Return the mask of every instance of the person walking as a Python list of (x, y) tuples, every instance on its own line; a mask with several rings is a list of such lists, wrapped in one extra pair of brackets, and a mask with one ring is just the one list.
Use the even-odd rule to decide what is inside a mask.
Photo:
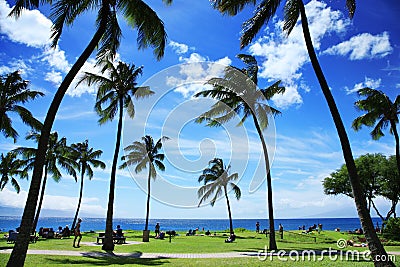
[[(73, 247), (79, 248), (80, 246), (80, 242), (82, 238), (82, 235), (80, 230), (82, 219), (80, 218), (79, 217), (78, 222), (75, 228), (74, 232), (74, 236)], [(78, 238), (77, 246), (75, 246), (75, 243)]]

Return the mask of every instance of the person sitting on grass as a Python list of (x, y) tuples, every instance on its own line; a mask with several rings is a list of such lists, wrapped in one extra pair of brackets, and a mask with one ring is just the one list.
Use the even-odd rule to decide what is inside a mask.
[(160, 234), (155, 237), (156, 239), (160, 239), (163, 240), (165, 238), (165, 234), (162, 230), (160, 233)]
[(229, 238), (225, 240), (225, 243), (231, 243), (235, 241), (236, 237), (236, 236), (233, 232), (229, 237)]

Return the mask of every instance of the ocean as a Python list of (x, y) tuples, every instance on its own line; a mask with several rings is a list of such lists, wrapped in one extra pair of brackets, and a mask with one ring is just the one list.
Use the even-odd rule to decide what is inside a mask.
[[(161, 230), (168, 231), (168, 230), (185, 231), (197, 228), (201, 230), (219, 231), (229, 229), (229, 219), (149, 219), (149, 229), (153, 230), (157, 222), (161, 224)], [(303, 225), (307, 228), (314, 224), (323, 224), (323, 230), (333, 230), (340, 227), (341, 231), (353, 230), (361, 227), (358, 218), (301, 218), (299, 219), (275, 219), (275, 228), (278, 229), (278, 225), (282, 224), (285, 230), (296, 230)], [(59, 217), (44, 217), (39, 219), (38, 228), (43, 227), (51, 227), (56, 230), (59, 226), (65, 227), (67, 224), (71, 228), (73, 218)], [(260, 230), (269, 228), (267, 219), (233, 219), (233, 228), (244, 228), (250, 230), (255, 230), (256, 221), (260, 222)], [(144, 230), (145, 219), (131, 219), (115, 218), (113, 221), (114, 228), (119, 224), (122, 229), (139, 230)], [(97, 231), (105, 229), (105, 218), (88, 218), (82, 217), (81, 231)], [(6, 232), (19, 226), (21, 217), (17, 216), (0, 216), (0, 230)], [(373, 218), (374, 225), (378, 224), (381, 225), (381, 220), (378, 218)]]

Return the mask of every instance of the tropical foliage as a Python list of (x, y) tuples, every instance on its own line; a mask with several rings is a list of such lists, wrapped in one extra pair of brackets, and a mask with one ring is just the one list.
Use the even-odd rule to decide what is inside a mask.
[[(347, 168), (357, 210), (364, 232), (373, 256), (382, 255), (387, 255), (387, 254), (376, 233), (363, 195), (359, 177), (358, 176), (349, 140), (342, 120), (331, 91), (318, 60), (313, 44), (310, 32), (305, 8), (303, 0), (286, 0), (284, 7), (284, 15), (283, 30), (289, 35), (297, 23), (299, 18), (301, 23), (304, 38), (308, 54), (313, 68), (328, 106), (337, 130)], [(283, 1), (279, 0), (240, 0), (236, 1), (224, 0), (213, 0), (213, 6), (223, 14), (236, 15), (248, 5), (257, 6), (253, 16), (242, 24), (243, 32), (241, 39), (241, 48), (243, 48), (253, 40), (258, 32), (275, 16), (278, 8)], [(346, 2), (351, 18), (356, 9), (355, 0), (348, 0)], [(394, 265), (389, 260), (388, 265)], [(378, 265), (387, 263), (375, 263)]]
[[(59, 168), (60, 167), (70, 175), (72, 175), (76, 180), (76, 170), (78, 166), (72, 156), (71, 148), (67, 145), (67, 141), (65, 137), (59, 139), (58, 132), (53, 132), (50, 136), (48, 147), (46, 151), (44, 170), (44, 175), (42, 181), (40, 198), (35, 217), (32, 226), (32, 231), (35, 230), (38, 222), (44, 198), (48, 175), (51, 175), (54, 181), (58, 183), (62, 177), (62, 174)], [(25, 171), (33, 170), (34, 166), (37, 149), (29, 147), (20, 147), (14, 150), (16, 153), (21, 154), (24, 160), (25, 167)], [(40, 133), (36, 132), (32, 132), (26, 136), (26, 140), (32, 140), (36, 142), (40, 139)]]
[(272, 98), (274, 95), (283, 93), (286, 89), (280, 86), (280, 81), (264, 89), (257, 89), (258, 75), (258, 66), (255, 58), (249, 55), (239, 54), (238, 58), (242, 60), (245, 64), (245, 68), (241, 69), (234, 67), (227, 67), (223, 78), (213, 78), (206, 82), (214, 87), (209, 90), (205, 90), (196, 94), (195, 98), (200, 96), (213, 98), (219, 101), (212, 106), (210, 110), (200, 115), (195, 121), (199, 123), (206, 121), (208, 126), (218, 126), (232, 119), (239, 114), (242, 118), (239, 124), (243, 124), (247, 118), (251, 118), (255, 126), (262, 145), (266, 170), (269, 224), (270, 233), (269, 244), (270, 249), (277, 249), (275, 237), (275, 232), (272, 197), (272, 180), (270, 172), (268, 153), (267, 146), (263, 134), (263, 130), (267, 128), (269, 123), (268, 116), (280, 114), (280, 111), (268, 105), (265, 101)]
[[(396, 170), (396, 163), (394, 155), (388, 158), (381, 154), (367, 154), (361, 156), (355, 160), (359, 177), (361, 178), (361, 183), (364, 197), (367, 201), (369, 211), (372, 207), (383, 221), (386, 221), (392, 215), (396, 216), (396, 208), (397, 204), (400, 199), (400, 183), (397, 183), (399, 176)], [(342, 167), (323, 180), (324, 193), (328, 195), (337, 195), (342, 194), (354, 198), (348, 176), (346, 165), (342, 165)], [(374, 201), (377, 196), (382, 196), (391, 202), (391, 207), (385, 216), (381, 215)]]
[[(170, 138), (163, 136), (155, 143), (152, 137), (148, 135), (142, 137), (142, 142), (136, 141), (131, 144), (124, 149), (127, 154), (121, 158), (124, 162), (119, 168), (125, 168), (130, 165), (136, 165), (135, 169), (135, 173), (138, 173), (148, 167), (147, 191), (146, 214), (145, 227), (144, 231), (148, 231), (148, 227), (150, 208), (151, 184), (151, 179), (156, 179), (157, 175), (156, 167), (161, 171), (165, 171), (165, 167), (163, 161), (165, 157), (163, 153), (160, 153), (164, 141)], [(148, 236), (144, 234), (143, 239), (144, 242), (148, 242)]]
[(203, 182), (205, 184), (198, 189), (198, 196), (200, 199), (198, 206), (199, 206), (208, 199), (212, 198), (210, 202), (211, 206), (214, 206), (216, 201), (221, 197), (224, 196), (226, 200), (228, 212), (230, 227), (230, 234), (234, 234), (230, 202), (229, 201), (228, 193), (231, 189), (233, 191), (236, 199), (239, 200), (241, 196), (241, 192), (240, 188), (236, 184), (239, 178), (238, 173), (229, 174), (231, 166), (225, 166), (223, 160), (219, 158), (215, 158), (209, 162), (210, 167), (203, 170), (203, 174), (199, 176), (198, 181), (199, 183)]
[[(31, 184), (29, 190), (28, 196), (21, 222), (20, 232), (8, 263), (7, 266), (22, 266), (25, 260), (26, 254), (28, 248), (30, 235), (30, 229), (37, 203), (40, 187), (40, 182), (45, 162), (45, 153), (52, 127), (60, 105), (67, 90), (83, 65), (97, 47), (98, 51), (97, 57), (99, 61), (106, 58), (113, 59), (120, 44), (120, 40), (122, 33), (118, 24), (117, 15), (118, 11), (124, 17), (130, 26), (137, 30), (138, 36), (137, 40), (139, 48), (143, 49), (149, 47), (153, 47), (157, 59), (161, 59), (164, 53), (167, 37), (163, 22), (151, 8), (143, 1), (129, 1), (125, 0), (115, 1), (102, 0), (101, 2), (95, 1), (54, 1), (48, 0), (42, 1), (18, 0), (10, 14), (11, 16), (19, 17), (24, 9), (31, 9), (38, 8), (40, 4), (49, 3), (52, 7), (50, 16), (54, 22), (52, 30), (52, 46), (56, 47), (62, 33), (64, 26), (71, 26), (79, 16), (86, 12), (97, 10), (98, 14), (96, 21), (96, 31), (88, 44), (84, 50), (65, 77), (53, 98), (45, 118), (37, 151), (35, 167), (33, 171)], [(110, 232), (106, 236), (108, 248), (112, 250)], [(164, 3), (171, 4), (173, 0), (163, 0)]]
[(0, 132), (2, 132), (5, 137), (12, 137), (16, 143), (18, 134), (12, 124), (12, 120), (9, 116), (10, 113), (16, 113), (21, 118), (22, 122), (37, 130), (41, 128), (42, 124), (36, 119), (35, 119), (30, 111), (21, 105), (26, 103), (31, 100), (33, 100), (40, 96), (45, 95), (41, 92), (28, 89), (29, 83), (28, 81), (22, 79), (20, 71), (16, 71), (5, 75), (0, 75)]
[(382, 91), (369, 88), (363, 88), (358, 91), (358, 96), (366, 98), (355, 102), (355, 105), (358, 110), (367, 112), (354, 120), (352, 126), (356, 131), (360, 130), (363, 126), (374, 127), (370, 134), (374, 140), (378, 140), (384, 135), (383, 130), (389, 126), (390, 132), (395, 137), (397, 166), (398, 171), (400, 174), (400, 144), (399, 135), (397, 129), (397, 125), (399, 121), (398, 114), (400, 114), (400, 94), (396, 97), (395, 101), (392, 102), (388, 96), (384, 93)]
[(88, 139), (83, 142), (79, 143), (75, 143), (71, 145), (72, 154), (72, 158), (78, 163), (79, 167), (79, 171), (81, 175), (80, 190), (77, 208), (72, 225), (72, 229), (74, 229), (79, 213), (83, 194), (83, 190), (84, 180), (85, 175), (91, 180), (94, 174), (92, 167), (104, 169), (106, 166), (104, 162), (97, 159), (102, 155), (103, 151), (99, 150), (94, 150), (93, 148), (89, 148)]
[(118, 121), (116, 139), (113, 161), (111, 171), (109, 195), (105, 234), (105, 239), (103, 245), (104, 250), (109, 251), (114, 249), (114, 245), (112, 237), (113, 231), (113, 227), (112, 223), (115, 189), (116, 171), (121, 140), (123, 116), (125, 109), (129, 118), (133, 118), (135, 113), (133, 102), (133, 97), (137, 99), (149, 96), (155, 93), (148, 87), (137, 87), (137, 79), (142, 73), (143, 66), (137, 68), (134, 64), (130, 65), (123, 62), (119, 62), (115, 65), (110, 60), (103, 62), (102, 75), (86, 72), (79, 83), (87, 83), (89, 87), (94, 85), (98, 87), (98, 91), (96, 100), (95, 109), (100, 118), (98, 121), (100, 125), (113, 120), (117, 115)]
[(17, 158), (17, 153), (10, 151), (5, 155), (2, 153), (0, 157), (0, 173), (1, 177), (0, 184), (0, 190), (3, 190), (9, 181), (17, 193), (21, 192), (20, 191), (20, 187), (18, 182), (16, 178), (27, 178), (28, 176), (27, 172), (23, 169), (24, 161)]

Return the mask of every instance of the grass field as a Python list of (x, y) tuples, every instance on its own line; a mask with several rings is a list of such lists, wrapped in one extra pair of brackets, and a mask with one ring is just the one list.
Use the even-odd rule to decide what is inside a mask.
[[(310, 260), (303, 260), (295, 254), (291, 257), (268, 257), (264, 259), (256, 257), (235, 258), (179, 259), (164, 258), (160, 259), (138, 259), (120, 256), (108, 257), (90, 257), (35, 255), (27, 255), (26, 266), (50, 266), (72, 264), (78, 266), (139, 265), (162, 265), (185, 266), (285, 266), (373, 266), (372, 262), (366, 261), (361, 258), (358, 262), (351, 258), (341, 260), (337, 257), (319, 256)], [(170, 243), (168, 236), (165, 240), (151, 239), (148, 243), (116, 245), (114, 253), (190, 253), (194, 254), (205, 253), (238, 252), (258, 252), (268, 249), (268, 240), (265, 235), (247, 231), (236, 230), (237, 238), (234, 243), (225, 243), (228, 233), (219, 232), (216, 236), (186, 236), (182, 232), (177, 236), (173, 237)], [(277, 234), (278, 248), (287, 252), (294, 251), (310, 250), (321, 251), (338, 250), (337, 241), (341, 239), (347, 240), (351, 239), (358, 241), (358, 236), (330, 231), (324, 231), (320, 234), (316, 233), (305, 235), (298, 231), (284, 232), (283, 240)], [(59, 239), (39, 239), (37, 243), (31, 244), (28, 249), (37, 250), (62, 250), (96, 252), (103, 252), (100, 245), (95, 245), (97, 233), (84, 233), (80, 249), (72, 247), (73, 238)], [(141, 231), (125, 231), (126, 241), (141, 241)], [(366, 247), (345, 247), (344, 251), (367, 251)], [(3, 238), (0, 242), (0, 250), (13, 247), (13, 244), (8, 244)], [(10, 254), (0, 254), (0, 263), (4, 266)], [(400, 251), (400, 243), (395, 246), (386, 246), (386, 251)], [(400, 254), (395, 261), (400, 266)]]

